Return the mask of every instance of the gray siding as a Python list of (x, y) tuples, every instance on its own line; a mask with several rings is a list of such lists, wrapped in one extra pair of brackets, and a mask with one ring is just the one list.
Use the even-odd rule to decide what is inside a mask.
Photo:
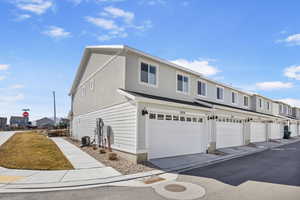
[[(216, 100), (216, 87), (218, 84), (212, 81), (202, 79), (195, 75), (190, 73), (179, 70), (165, 64), (139, 56), (140, 55), (132, 54), (128, 53), (126, 57), (126, 73), (125, 88), (128, 90), (154, 95), (177, 99), (193, 101), (196, 98), (222, 103), (233, 106), (241, 107), (245, 108), (243, 105), (243, 97), (244, 95), (248, 96), (247, 94), (237, 90), (233, 90), (238, 93), (238, 104), (233, 104), (231, 99), (231, 95), (232, 89), (223, 85), (219, 85), (224, 88), (224, 100), (222, 101)], [(140, 62), (142, 61), (147, 62), (158, 66), (158, 86), (156, 87), (151, 86), (140, 83)], [(181, 73), (189, 77), (189, 93), (185, 94), (177, 91), (177, 87), (176, 83), (177, 73)], [(207, 96), (205, 97), (199, 96), (197, 93), (197, 81), (199, 80), (206, 82), (207, 86)], [(249, 103), (251, 102), (249, 97)]]
[[(117, 91), (118, 88), (124, 88), (125, 80), (125, 56), (118, 56), (114, 59), (108, 64), (104, 68), (102, 65), (114, 56), (97, 53), (91, 55), (89, 60), (85, 71), (82, 77), (79, 85), (75, 93), (72, 97), (72, 107), (73, 115), (76, 116), (91, 112), (102, 108), (121, 103), (126, 101), (126, 99), (120, 95)], [(95, 72), (102, 67), (102, 69), (93, 76), (90, 80), (86, 81), (89, 76), (94, 72)], [(94, 83), (94, 88), (92, 89), (89, 87), (92, 80)], [(85, 91), (83, 96), (82, 92), (84, 89)]]

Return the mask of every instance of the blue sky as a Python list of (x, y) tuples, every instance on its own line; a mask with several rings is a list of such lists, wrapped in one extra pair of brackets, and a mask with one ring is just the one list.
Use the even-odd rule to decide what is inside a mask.
[(254, 91), (271, 98), (283, 100), (292, 104), (300, 106), (300, 22), (299, 1), (274, 1), (206, 0), (65, 0), (0, 0), (0, 23), (1, 27), (0, 48), (0, 116), (20, 115), (23, 108), (30, 108), (32, 119), (52, 115), (52, 90), (57, 92), (57, 110), (60, 117), (66, 116), (70, 108), (70, 102), (68, 94), (85, 46), (90, 45), (117, 44), (126, 44), (133, 47), (193, 69), (219, 81), (244, 89)]

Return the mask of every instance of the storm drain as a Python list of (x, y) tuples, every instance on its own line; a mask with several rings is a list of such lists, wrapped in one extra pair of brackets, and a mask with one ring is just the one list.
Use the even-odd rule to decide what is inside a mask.
[(160, 194), (159, 195), (168, 199), (183, 200), (189, 200), (198, 199), (204, 197), (206, 193), (204, 188), (199, 185), (191, 183), (185, 182), (169, 181), (171, 182), (166, 182), (159, 184), (154, 185), (152, 186), (156, 193)]
[(164, 188), (168, 191), (173, 192), (182, 192), (186, 190), (186, 187), (178, 184), (170, 184), (168, 186), (167, 184)]

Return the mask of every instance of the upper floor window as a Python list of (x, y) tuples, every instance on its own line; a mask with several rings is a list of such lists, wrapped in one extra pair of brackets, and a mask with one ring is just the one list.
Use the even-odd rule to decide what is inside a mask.
[(223, 100), (224, 98), (224, 88), (220, 87), (217, 87), (217, 99), (219, 100)]
[(243, 105), (247, 107), (249, 106), (249, 97), (248, 96), (244, 96), (243, 101)]
[(270, 103), (268, 101), (266, 104), (267, 110), (270, 110)]
[(233, 104), (237, 104), (238, 96), (237, 92), (232, 92), (231, 94), (232, 98), (231, 96), (232, 102)]
[(206, 96), (206, 83), (202, 81), (198, 81), (197, 84), (198, 91), (198, 95), (205, 96)]
[(142, 62), (141, 61), (140, 80), (143, 84), (144, 83), (151, 85), (157, 85), (157, 67), (153, 65)]
[(279, 107), (280, 113), (283, 113), (283, 107), (280, 103)]
[(259, 99), (259, 107), (262, 108), (262, 99)]
[(190, 77), (179, 74), (177, 74), (177, 91), (184, 92), (184, 93), (188, 93), (189, 91), (189, 78)]

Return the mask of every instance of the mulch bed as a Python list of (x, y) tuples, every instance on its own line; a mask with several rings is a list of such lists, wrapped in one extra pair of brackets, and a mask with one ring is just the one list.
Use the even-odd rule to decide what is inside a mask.
[[(80, 148), (91, 156), (100, 162), (109, 167), (111, 167), (115, 169), (124, 175), (133, 174), (141, 172), (147, 172), (158, 168), (152, 165), (152, 164), (148, 162), (144, 162), (139, 164), (134, 163), (134, 162), (124, 158), (118, 155), (117, 160), (112, 161), (108, 159), (108, 152), (103, 154), (99, 154), (100, 148), (95, 149), (91, 146), (87, 147), (80, 147), (80, 142), (76, 140), (74, 140), (68, 137), (64, 137), (64, 139)], [(118, 152), (114, 152), (116, 153), (118, 154)]]

